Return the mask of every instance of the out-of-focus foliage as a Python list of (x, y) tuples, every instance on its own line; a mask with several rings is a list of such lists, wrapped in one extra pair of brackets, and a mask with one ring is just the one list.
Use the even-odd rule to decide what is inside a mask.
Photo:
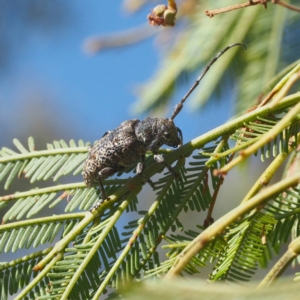
[[(211, 96), (218, 96), (211, 99), (216, 99), (225, 95), (222, 90), (228, 91), (228, 86), (234, 89), (235, 99), (235, 112), (244, 112), (255, 104), (262, 89), (272, 78), (275, 74), (298, 57), (300, 52), (299, 28), (300, 22), (299, 13), (287, 9), (281, 6), (268, 3), (267, 9), (260, 5), (237, 10), (217, 15), (212, 18), (206, 16), (204, 11), (220, 8), (239, 3), (234, 3), (230, 0), (209, 1), (205, 0), (184, 0), (178, 1), (178, 14), (176, 26), (171, 28), (157, 28), (157, 44), (162, 52), (162, 58), (158, 69), (151, 80), (143, 85), (138, 91), (138, 101), (134, 107), (136, 113), (155, 111), (157, 113), (165, 108), (174, 92), (187, 78), (191, 81), (196, 78), (195, 73), (205, 66), (212, 57), (227, 45), (237, 42), (244, 42), (248, 47), (248, 52), (238, 51), (238, 49), (227, 54), (210, 72), (203, 81), (200, 87), (192, 96), (188, 103), (194, 108), (199, 108), (207, 103)], [(158, 1), (148, 1), (126, 0), (123, 7), (132, 12), (147, 4), (153, 5)], [(295, 4), (299, 1), (289, 1)]]
[(125, 294), (130, 300), (137, 300), (141, 299), (146, 300), (150, 300), (154, 299), (159, 300), (169, 299), (176, 300), (184, 300), (182, 299), (196, 300), (200, 299), (211, 300), (219, 299), (226, 300), (261, 300), (259, 299), (268, 300), (279, 300), (284, 299), (295, 300), (299, 299), (299, 285), (291, 282), (284, 282), (275, 286), (271, 289), (263, 290), (255, 290), (256, 286), (242, 287), (234, 287), (234, 288), (220, 284), (209, 285), (206, 283), (198, 280), (184, 281), (177, 280), (172, 282), (167, 282), (160, 280), (161, 281), (148, 282), (135, 286), (131, 286)]
[(28, 34), (28, 28), (31, 29), (30, 33), (37, 33), (46, 37), (50, 35), (58, 29), (62, 30), (63, 26), (68, 22), (70, 12), (68, 4), (56, 0), (50, 1), (26, 0), (27, 1), (17, 0), (13, 1), (7, 0), (2, 0), (0, 6), (0, 56), (0, 72), (3, 72), (3, 68), (9, 65), (13, 56), (21, 50), (26, 42), (26, 40), (32, 38)]

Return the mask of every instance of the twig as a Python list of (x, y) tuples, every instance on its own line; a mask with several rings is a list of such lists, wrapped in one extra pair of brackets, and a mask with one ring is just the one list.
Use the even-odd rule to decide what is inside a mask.
[(290, 110), (270, 131), (265, 133), (258, 141), (246, 149), (241, 151), (239, 156), (237, 157), (221, 169), (217, 170), (214, 171), (214, 175), (223, 175), (227, 174), (227, 172), (239, 163), (243, 161), (251, 155), (258, 151), (260, 148), (266, 144), (271, 141), (284, 129), (291, 124), (296, 115), (299, 113), (300, 109), (300, 102)]
[(277, 262), (261, 282), (258, 287), (259, 288), (257, 289), (266, 287), (282, 274), (282, 273), (287, 267), (292, 260), (300, 254), (300, 237), (298, 237), (290, 243), (288, 249), (284, 254)]
[(272, 0), (273, 5), (274, 4), (278, 4), (282, 6), (291, 10), (293, 10), (297, 12), (300, 12), (300, 8), (289, 4), (284, 2), (280, 0)]
[(299, 183), (300, 179), (300, 173), (296, 174), (283, 180), (278, 183), (268, 187), (258, 194), (246, 202), (240, 205), (225, 215), (213, 224), (194, 239), (181, 253), (178, 257), (170, 270), (166, 276), (166, 279), (170, 279), (181, 273), (181, 272), (194, 256), (225, 229), (225, 228), (231, 224), (241, 216), (249, 212), (253, 209), (269, 200), (273, 198), (273, 196), (281, 193), (291, 186), (294, 186)]
[[(206, 218), (205, 218), (203, 226), (206, 228), (211, 224), (215, 221), (214, 220), (212, 217), (212, 215), (214, 207), (220, 188), (224, 181), (224, 177), (220, 177), (216, 187), (213, 194), (211, 203), (210, 204), (207, 214)], [(216, 155), (221, 152), (228, 140), (229, 136), (227, 136), (221, 140), (214, 152), (215, 156)], [(229, 160), (230, 162), (233, 158), (235, 154), (236, 153), (232, 153), (230, 157), (229, 156)], [(210, 161), (212, 159), (211, 157)], [(208, 161), (206, 164), (207, 165)]]
[(234, 5), (219, 9), (212, 10), (208, 10), (205, 12), (207, 16), (212, 17), (215, 15), (223, 13), (230, 11), (256, 5), (261, 4), (266, 8), (267, 8), (267, 2), (271, 1), (269, 0), (259, 0), (256, 2), (249, 0), (249, 1), (245, 3), (239, 4)]
[(207, 16), (212, 17), (215, 15), (223, 13), (230, 11), (256, 5), (261, 4), (265, 7), (265, 10), (267, 7), (267, 2), (272, 2), (272, 4), (277, 4), (282, 6), (288, 9), (298, 12), (300, 12), (300, 8), (289, 4), (284, 2), (280, 0), (259, 0), (255, 2), (253, 0), (249, 0), (248, 2), (240, 4), (232, 5), (224, 8), (212, 10), (208, 10), (205, 12)]

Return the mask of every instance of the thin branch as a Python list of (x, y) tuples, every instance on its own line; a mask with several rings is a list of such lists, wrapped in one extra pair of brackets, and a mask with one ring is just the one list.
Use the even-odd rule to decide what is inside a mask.
[(39, 224), (43, 224), (47, 223), (63, 221), (67, 220), (82, 219), (85, 217), (86, 213), (87, 212), (83, 212), (81, 213), (63, 214), (33, 219), (20, 221), (6, 224), (2, 224), (0, 227), (0, 232), (3, 231), (7, 231), (34, 225)]
[[(186, 204), (188, 199), (190, 199), (190, 197), (186, 196), (181, 201), (176, 210), (168, 220), (168, 222), (165, 226), (163, 231), (160, 231), (156, 239), (155, 244), (149, 249), (146, 257), (141, 261), (139, 269), (137, 269), (134, 275), (134, 277), (138, 275), (141, 269), (145, 266), (147, 262), (152, 256), (152, 255), (156, 250), (161, 241), (162, 241), (163, 237), (169, 229), (174, 222), (174, 220), (178, 217), (179, 213), (183, 210), (183, 208)], [(204, 169), (197, 179), (197, 183), (200, 184), (208, 170), (208, 168), (205, 168), (205, 172)], [(151, 215), (153, 215), (156, 209), (157, 208), (152, 205), (150, 209), (149, 210), (151, 209)], [(178, 163), (182, 166), (184, 158), (181, 158), (181, 163), (179, 160)], [(189, 192), (190, 194), (193, 189), (192, 187)], [(195, 187), (196, 183), (194, 183)], [(164, 194), (163, 191), (162, 194)]]
[(280, 0), (272, 0), (273, 5), (274, 4), (277, 4), (289, 9), (297, 12), (300, 12), (300, 7), (299, 7), (292, 5), (289, 4)]
[(291, 78), (290, 76), (289, 78), (285, 84), (279, 92), (274, 98), (271, 103), (274, 107), (289, 91), (298, 80), (300, 80), (300, 71), (299, 71), (296, 73), (292, 74)]
[(284, 254), (277, 262), (261, 282), (258, 287), (259, 288), (267, 287), (269, 285), (277, 278), (278, 278), (291, 262), (292, 260), (300, 254), (300, 237), (298, 237), (290, 243), (288, 249)]
[[(97, 299), (103, 292), (107, 285), (122, 263), (131, 249), (133, 245), (145, 227), (145, 226), (149, 220), (153, 215), (161, 202), (166, 191), (168, 190), (174, 179), (174, 178), (170, 177), (168, 181), (165, 184), (163, 189), (153, 204), (152, 204), (144, 218), (140, 221), (139, 225), (135, 231), (120, 255), (106, 276), (103, 282), (102, 282), (93, 299)], [(147, 261), (148, 261), (157, 247), (160, 243), (162, 239), (161, 237), (163, 233), (160, 233), (156, 240), (156, 245), (151, 248), (148, 253), (147, 257), (141, 262), (140, 267), (135, 273), (138, 274)], [(180, 159), (174, 169), (177, 171), (183, 166), (185, 161), (184, 159)]]
[(253, 0), (246, 1), (248, 2), (229, 6), (224, 8), (212, 10), (208, 10), (205, 12), (207, 16), (212, 17), (218, 14), (219, 14), (235, 10), (251, 6), (262, 4), (266, 10), (267, 7), (267, 2), (272, 2), (273, 4), (277, 4), (282, 6), (288, 9), (295, 11), (300, 12), (300, 8), (296, 6), (291, 5), (283, 1), (279, 0), (258, 0), (254, 2)]
[(87, 153), (89, 148), (85, 147), (72, 147), (68, 148), (54, 149), (38, 151), (16, 154), (10, 156), (0, 157), (0, 164), (2, 163), (6, 163), (20, 160), (24, 160), (34, 158), (45, 156), (57, 155), (62, 154), (86, 153)]
[[(224, 181), (224, 177), (220, 177), (218, 182), (213, 194), (211, 204), (210, 202), (209, 208), (203, 225), (206, 229), (210, 224), (212, 224), (214, 220), (213, 221), (212, 215), (214, 207), (220, 188)], [(214, 161), (216, 157), (223, 149), (226, 144), (227, 144), (229, 136), (225, 136), (220, 142), (216, 148), (214, 152), (214, 157), (212, 157), (204, 164), (208, 167), (212, 165), (212, 162), (210, 161)], [(234, 156), (234, 154), (232, 154), (229, 159), (230, 162)]]
[[(196, 138), (169, 154), (165, 156), (165, 161), (168, 163), (172, 163), (180, 157), (183, 157), (189, 154), (194, 150), (199, 148), (208, 143), (215, 140), (219, 137), (224, 135), (224, 132), (229, 132), (235, 130), (240, 127), (246, 122), (254, 121), (259, 116), (264, 116), (295, 104), (299, 102), (300, 98), (300, 91), (283, 99), (277, 106), (272, 108), (268, 105), (246, 114), (212, 130), (201, 136)], [(117, 201), (127, 193), (129, 192), (132, 187), (142, 184), (144, 179), (137, 175), (136, 175), (112, 195), (109, 196), (109, 200), (105, 202), (97, 209), (91, 213), (87, 212), (83, 220), (61, 240), (56, 244), (51, 252), (36, 266), (36, 270), (42, 269), (55, 255), (65, 249), (66, 245), (91, 222), (109, 208)], [(150, 177), (157, 173), (162, 167), (160, 164), (153, 162), (144, 172), (145, 176)]]
[[(18, 199), (33, 196), (41, 195), (49, 193), (62, 191), (66, 191), (74, 189), (83, 189), (87, 188), (86, 184), (82, 182), (78, 182), (78, 183), (65, 184), (57, 185), (50, 187), (38, 189), (36, 189), (24, 192), (17, 192), (13, 194), (7, 195), (0, 197), (0, 202), (3, 201), (17, 200)], [(122, 184), (126, 183), (129, 179), (121, 179), (117, 178), (115, 179), (108, 179), (104, 181), (104, 184), (107, 185)]]
[(222, 232), (231, 224), (235, 221), (241, 216), (249, 212), (253, 209), (267, 201), (272, 199), (276, 195), (284, 191), (292, 186), (294, 186), (300, 182), (300, 172), (292, 176), (283, 180), (278, 183), (268, 187), (258, 194), (246, 202), (240, 205), (222, 217), (199, 235), (186, 247), (178, 257), (175, 262), (172, 268), (167, 274), (166, 279), (170, 279), (179, 274), (197, 253), (202, 249), (212, 240)]
[(237, 157), (225, 166), (219, 170), (215, 170), (214, 174), (216, 175), (225, 174), (231, 169), (235, 166), (243, 161), (251, 155), (258, 151), (261, 147), (273, 140), (278, 134), (291, 124), (295, 116), (299, 113), (300, 109), (300, 102), (290, 110), (269, 132), (267, 132), (263, 135), (261, 137), (258, 141), (250, 146), (245, 150), (241, 151), (239, 156)]
[(0, 271), (13, 267), (17, 265), (39, 257), (43, 256), (48, 253), (52, 250), (52, 247), (50, 247), (43, 250), (32, 253), (11, 261), (0, 265)]
[(62, 259), (63, 254), (61, 253), (57, 254), (56, 255), (46, 267), (40, 273), (36, 275), (32, 281), (28, 284), (24, 290), (22, 290), (20, 294), (16, 296), (15, 300), (20, 300), (24, 299), (27, 294), (46, 276), (51, 269), (58, 261)]
[(293, 75), (299, 73), (300, 69), (300, 64), (297, 64), (294, 68), (283, 77), (274, 87), (265, 98), (261, 101), (257, 107), (257, 108), (261, 107), (265, 105), (272, 99), (274, 95), (278, 93), (283, 89), (287, 83), (289, 87), (291, 83), (293, 84), (295, 79), (293, 78), (291, 82), (291, 78), (293, 77), (295, 76)]
[[(96, 242), (95, 242), (93, 246), (82, 262), (78, 267), (76, 271), (69, 282), (60, 298), (62, 300), (68, 299), (68, 297), (74, 286), (92, 258), (98, 250), (102, 243), (124, 211), (125, 211), (132, 199), (140, 192), (141, 188), (140, 186), (139, 188), (137, 188), (128, 195), (127, 199), (122, 202), (118, 207), (117, 211), (114, 213), (109, 222), (105, 228), (98, 237)], [(98, 296), (95, 295), (93, 299), (98, 299)]]
[(129, 46), (142, 41), (149, 38), (155, 34), (157, 34), (157, 31), (154, 31), (153, 28), (149, 28), (148, 24), (142, 26), (112, 34), (105, 36), (91, 37), (86, 40), (83, 45), (83, 49), (86, 53), (91, 54), (96, 54), (96, 53), (107, 49), (120, 47)]
[[(283, 163), (288, 155), (295, 149), (295, 146), (289, 145), (288, 151), (278, 154), (268, 167), (259, 178), (245, 197), (242, 202), (243, 203), (247, 201), (258, 193), (258, 191), (268, 184), (275, 173), (278, 169)], [(300, 133), (298, 133), (296, 140), (299, 141), (300, 139)]]
[(215, 15), (239, 9), (247, 7), (256, 5), (261, 4), (266, 8), (267, 8), (267, 2), (271, 1), (269, 0), (259, 0), (255, 2), (251, 0), (248, 1), (248, 2), (240, 4), (232, 5), (224, 8), (212, 10), (208, 10), (205, 12), (207, 16), (212, 17)]

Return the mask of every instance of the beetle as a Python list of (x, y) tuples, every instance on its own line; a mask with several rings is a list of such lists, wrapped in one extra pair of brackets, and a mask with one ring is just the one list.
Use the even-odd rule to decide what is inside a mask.
[(173, 113), (170, 118), (161, 118), (149, 117), (141, 121), (137, 119), (127, 120), (122, 123), (112, 131), (108, 131), (89, 149), (88, 156), (83, 167), (83, 176), (85, 184), (89, 187), (95, 185), (99, 185), (102, 193), (102, 200), (106, 199), (107, 197), (103, 184), (103, 180), (117, 172), (122, 171), (136, 163), (137, 163), (136, 172), (141, 176), (154, 188), (154, 183), (143, 174), (146, 151), (153, 151), (155, 161), (162, 164), (167, 167), (171, 174), (176, 177), (178, 176), (171, 166), (165, 162), (164, 157), (158, 153), (160, 147), (166, 145), (175, 148), (180, 147), (183, 143), (183, 138), (181, 130), (174, 124), (174, 119), (180, 112), (185, 101), (198, 85), (215, 61), (228, 50), (235, 46), (242, 46), (246, 50), (246, 46), (241, 43), (236, 43), (226, 47), (213, 58), (203, 71), (187, 93), (178, 104), (175, 105)]

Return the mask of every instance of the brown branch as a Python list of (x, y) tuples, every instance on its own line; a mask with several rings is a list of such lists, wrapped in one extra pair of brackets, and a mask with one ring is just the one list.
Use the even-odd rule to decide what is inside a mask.
[(289, 4), (281, 0), (259, 0), (254, 2), (253, 0), (250, 0), (245, 3), (234, 5), (219, 9), (211, 10), (207, 10), (206, 13), (207, 16), (212, 17), (215, 15), (223, 13), (230, 11), (256, 5), (261, 4), (265, 7), (265, 10), (267, 7), (267, 2), (272, 2), (272, 4), (277, 4), (282, 6), (288, 9), (295, 11), (300, 12), (300, 8)]
[(250, 0), (245, 3), (239, 4), (234, 5), (219, 9), (213, 10), (207, 10), (206, 13), (207, 16), (212, 17), (215, 15), (230, 11), (256, 5), (261, 4), (265, 7), (266, 10), (267, 6), (267, 2), (271, 1), (269, 0), (259, 0), (255, 2), (252, 0)]
[(297, 7), (284, 2), (280, 0), (272, 0), (273, 5), (274, 4), (277, 4), (289, 9), (297, 12), (300, 12), (300, 7)]

